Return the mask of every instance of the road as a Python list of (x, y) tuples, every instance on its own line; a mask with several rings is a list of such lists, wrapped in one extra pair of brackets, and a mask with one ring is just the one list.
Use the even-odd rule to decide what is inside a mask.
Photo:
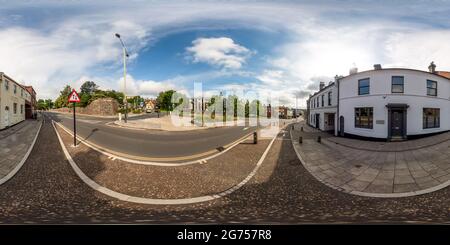
[[(198, 158), (193, 156), (203, 155), (204, 153), (213, 154), (219, 152), (220, 148), (225, 146), (239, 139), (255, 130), (257, 127), (250, 127), (238, 126), (178, 132), (169, 132), (157, 130), (139, 130), (129, 129), (107, 125), (115, 119), (88, 117), (79, 117), (77, 120), (77, 134), (84, 139), (92, 143), (108, 150), (130, 158), (141, 159), (146, 158), (161, 161), (175, 161)], [(73, 131), (73, 119), (71, 115), (54, 113), (46, 113), (47, 116), (55, 121), (60, 123), (69, 129)]]
[[(448, 223), (450, 187), (425, 195), (403, 198), (370, 198), (351, 195), (331, 189), (315, 179), (302, 165), (296, 156), (289, 138), (289, 132), (280, 134), (254, 177), (238, 191), (217, 200), (199, 204), (166, 206), (152, 205), (140, 205), (112, 199), (90, 188), (77, 177), (65, 158), (51, 124), (47, 121), (43, 127), (31, 155), (14, 178), (0, 186), (0, 223), (121, 223), (149, 223), (153, 224), (170, 223), (184, 224), (189, 223), (307, 223), (367, 223), (371, 222), (410, 223)], [(231, 162), (242, 156), (227, 154), (227, 160)]]

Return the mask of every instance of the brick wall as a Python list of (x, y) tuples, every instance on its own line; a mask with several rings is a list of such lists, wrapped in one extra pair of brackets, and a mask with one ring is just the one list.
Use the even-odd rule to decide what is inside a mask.
[[(112, 116), (116, 114), (118, 110), (119, 106), (119, 104), (115, 99), (109, 98), (100, 98), (90, 103), (86, 108), (76, 107), (77, 113), (91, 115), (95, 115)], [(72, 108), (58, 108), (60, 109), (55, 109), (55, 111), (70, 113), (72, 112)]]

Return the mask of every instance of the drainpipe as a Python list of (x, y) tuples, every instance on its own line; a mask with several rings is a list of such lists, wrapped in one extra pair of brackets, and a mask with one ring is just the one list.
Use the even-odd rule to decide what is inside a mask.
[(335, 136), (337, 136), (342, 132), (339, 132), (340, 128), (340, 116), (339, 112), (340, 100), (340, 93), (339, 95), (340, 89), (340, 79), (338, 78), (336, 79), (337, 91), (337, 109), (336, 124), (337, 126), (335, 130)]

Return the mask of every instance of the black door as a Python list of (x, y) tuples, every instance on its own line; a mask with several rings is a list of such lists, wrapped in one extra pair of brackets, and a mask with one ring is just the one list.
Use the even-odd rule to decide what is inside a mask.
[(403, 137), (404, 128), (403, 115), (403, 111), (401, 110), (393, 110), (392, 113), (391, 127), (391, 131), (392, 137)]
[(319, 124), (320, 126), (319, 122), (320, 118), (320, 114), (316, 114), (315, 117), (316, 115), (315, 125), (316, 123), (315, 127), (318, 128), (319, 128)]
[(345, 128), (344, 125), (345, 127), (344, 122), (344, 117), (342, 116), (340, 116), (339, 121), (339, 134), (340, 136), (344, 136), (344, 130)]

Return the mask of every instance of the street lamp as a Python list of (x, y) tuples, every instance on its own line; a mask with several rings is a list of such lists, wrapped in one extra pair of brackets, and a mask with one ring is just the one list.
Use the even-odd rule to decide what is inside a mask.
[(124, 92), (123, 90), (124, 95), (125, 113), (124, 122), (127, 123), (128, 105), (126, 93), (126, 58), (129, 57), (128, 51), (127, 50), (122, 39), (121, 38), (120, 34), (116, 33), (115, 36), (119, 39), (123, 49), (123, 59), (124, 77)]

